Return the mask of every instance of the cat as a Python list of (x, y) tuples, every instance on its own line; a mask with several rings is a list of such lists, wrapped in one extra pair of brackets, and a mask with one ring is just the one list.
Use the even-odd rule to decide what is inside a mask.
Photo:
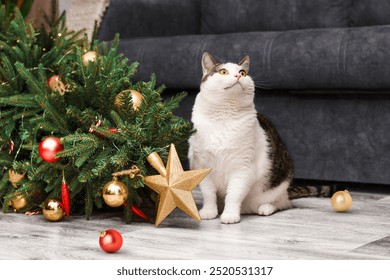
[(211, 172), (199, 185), (203, 198), (203, 206), (199, 212), (201, 220), (214, 219), (222, 212), (220, 219), (223, 224), (239, 223), (241, 214), (254, 214), (268, 216), (279, 210), (287, 209), (291, 207), (290, 199), (310, 195), (316, 192), (321, 193), (321, 189), (303, 188), (308, 192), (302, 195), (297, 189), (289, 189), (294, 173), (293, 163), (286, 147), (273, 124), (262, 114), (257, 112), (254, 105), (255, 85), (253, 80), (249, 74), (250, 62), (249, 56), (245, 56), (238, 64), (232, 63), (219, 63), (206, 51), (201, 60), (203, 74), (200, 87), (200, 91), (196, 97), (192, 112), (192, 122), (196, 131), (189, 139), (189, 146), (188, 157), (191, 169), (212, 168)]

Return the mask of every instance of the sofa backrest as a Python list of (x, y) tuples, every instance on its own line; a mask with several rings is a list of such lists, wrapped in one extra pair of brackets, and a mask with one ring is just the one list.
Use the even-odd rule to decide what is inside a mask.
[(363, 26), (382, 25), (386, 25), (390, 24), (390, 0), (352, 0), (351, 17), (351, 26)]
[(299, 29), (325, 28), (332, 27), (353, 27), (375, 25), (385, 25), (390, 24), (390, 0), (110, 0), (110, 5), (104, 16), (99, 32), (99, 39), (106, 40), (111, 40), (117, 32), (122, 38), (171, 36), (189, 34), (216, 34), (238, 32), (261, 31), (279, 31)]
[(167, 36), (189, 34), (196, 34), (200, 33), (200, 0), (110, 0), (110, 5), (105, 13), (99, 29), (99, 39), (104, 40), (110, 40), (114, 37), (115, 33), (119, 33), (121, 38), (148, 37)]
[(298, 29), (361, 26), (372, 25), (379, 25), (390, 24), (390, 0), (201, 0), (201, 32), (205, 34), (216, 34), (236, 32), (259, 31), (280, 31)]
[(348, 8), (350, 0), (244, 0), (240, 1), (234, 0), (202, 0), (202, 33), (214, 34), (249, 31), (277, 31), (297, 29), (334, 27), (344, 27), (348, 26), (348, 17), (349, 13)]

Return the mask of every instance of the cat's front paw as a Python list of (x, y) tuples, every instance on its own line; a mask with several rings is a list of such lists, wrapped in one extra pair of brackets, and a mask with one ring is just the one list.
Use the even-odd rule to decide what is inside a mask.
[(240, 215), (239, 213), (223, 212), (221, 216), (221, 222), (225, 224), (232, 224), (240, 222)]
[(207, 220), (214, 219), (218, 216), (218, 212), (217, 208), (202, 208), (199, 212), (200, 216), (202, 220)]

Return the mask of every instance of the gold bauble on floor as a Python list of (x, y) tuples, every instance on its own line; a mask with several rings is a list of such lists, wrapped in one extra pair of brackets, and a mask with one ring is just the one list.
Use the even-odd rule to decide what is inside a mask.
[(333, 194), (332, 198), (331, 199), (331, 204), (334, 209), (339, 212), (344, 212), (350, 209), (352, 205), (352, 198), (350, 194), (347, 190), (343, 191), (339, 191)]

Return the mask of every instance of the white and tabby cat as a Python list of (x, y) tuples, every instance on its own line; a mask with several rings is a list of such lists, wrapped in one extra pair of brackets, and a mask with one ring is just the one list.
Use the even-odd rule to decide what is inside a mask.
[(254, 82), (249, 75), (250, 60), (248, 56), (244, 57), (240, 63), (217, 63), (209, 53), (204, 53), (202, 60), (203, 77), (201, 81), (200, 91), (197, 97), (193, 108), (192, 119), (196, 133), (190, 138), (189, 161), (192, 169), (211, 167), (212, 171), (200, 184), (201, 191), (203, 196), (203, 207), (200, 211), (201, 219), (215, 219), (221, 211), (221, 223), (236, 223), (240, 221), (240, 214), (272, 215), (275, 211), (290, 208), (290, 203), (287, 190), (293, 177), (293, 164), (286, 148), (273, 125), (262, 115), (257, 113), (254, 104), (254, 95), (255, 87)]

